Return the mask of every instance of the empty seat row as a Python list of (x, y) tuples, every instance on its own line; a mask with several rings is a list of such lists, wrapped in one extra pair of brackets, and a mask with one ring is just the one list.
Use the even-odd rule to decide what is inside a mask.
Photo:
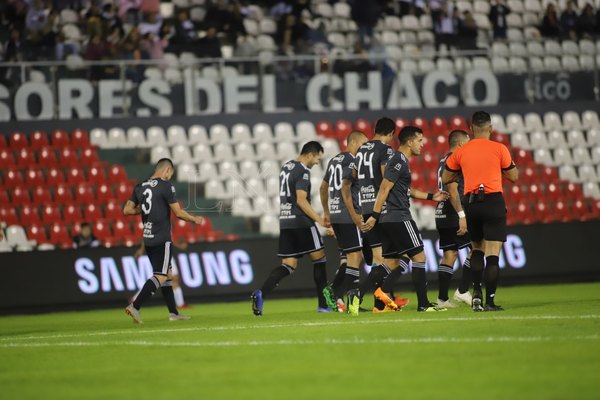
[(592, 149), (593, 157), (587, 148), (578, 147), (571, 150), (567, 148), (560, 147), (552, 150), (539, 148), (534, 151), (534, 160), (538, 163), (545, 165), (559, 167), (557, 166), (572, 165), (596, 165), (600, 164), (600, 147), (595, 147)]
[(95, 185), (82, 182), (71, 186), (64, 184), (60, 184), (52, 188), (41, 186), (37, 186), (29, 190), (24, 186), (16, 186), (7, 191), (0, 192), (0, 203), (7, 204), (11, 204), (15, 206), (26, 204), (45, 205), (54, 204), (85, 204), (91, 202), (98, 204), (107, 202), (116, 199), (123, 202), (129, 198), (132, 189), (130, 185), (126, 184), (117, 184), (113, 190), (113, 187), (107, 184), (103, 184)]
[(47, 167), (51, 167), (55, 166), (62, 167), (70, 167), (80, 165), (89, 165), (100, 162), (96, 150), (92, 147), (84, 147), (79, 150), (69, 147), (62, 148), (59, 150), (49, 147), (45, 147), (35, 150), (28, 148), (22, 148), (18, 150), (4, 149), (0, 149), (0, 168), (5, 168), (13, 166), (20, 168), (26, 168), (34, 166)]
[(580, 118), (579, 113), (572, 111), (567, 111), (561, 115), (553, 111), (546, 112), (543, 116), (534, 112), (527, 113), (523, 115), (516, 113), (510, 113), (504, 118), (500, 115), (496, 114), (492, 116), (492, 124), (496, 131), (505, 133), (543, 131), (549, 132), (555, 130), (563, 131), (574, 130), (588, 130), (593, 129), (600, 130), (600, 122), (597, 112), (592, 110), (587, 110), (582, 113)]
[(88, 133), (84, 130), (80, 129), (76, 129), (70, 134), (63, 130), (57, 129), (48, 136), (46, 132), (38, 130), (33, 132), (31, 135), (27, 135), (22, 132), (14, 132), (8, 135), (8, 141), (6, 136), (0, 134), (0, 149), (10, 149), (17, 150), (29, 148), (35, 149), (39, 149), (44, 147), (53, 146), (62, 148), (71, 146), (76, 147), (84, 147), (90, 145)]
[(600, 146), (600, 130), (595, 129), (591, 129), (587, 132), (583, 132), (579, 130), (569, 130), (566, 135), (561, 131), (551, 131), (547, 133), (542, 131), (534, 131), (529, 134), (518, 132), (511, 135), (510, 140), (512, 145), (520, 148), (532, 150), (543, 148), (541, 149), (584, 147), (590, 147), (593, 152)]
[(0, 187), (10, 188), (22, 185), (33, 188), (37, 186), (54, 186), (62, 184), (77, 185), (75, 184), (86, 183), (96, 184), (109, 183), (116, 184), (128, 181), (125, 169), (119, 165), (113, 165), (107, 169), (96, 167), (87, 168), (75, 167), (63, 169), (57, 168), (49, 168), (45, 170), (34, 168), (27, 169), (22, 171), (13, 167), (3, 170), (0, 176)]

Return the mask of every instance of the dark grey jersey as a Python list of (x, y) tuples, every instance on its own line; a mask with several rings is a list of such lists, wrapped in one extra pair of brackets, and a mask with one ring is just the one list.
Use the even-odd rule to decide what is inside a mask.
[(358, 195), (359, 189), (358, 181), (353, 177), (353, 173), (355, 158), (350, 152), (342, 152), (330, 160), (323, 180), (328, 184), (329, 203), (330, 217), (331, 223), (353, 223), (349, 213), (344, 203), (341, 191), (343, 180), (351, 180), (352, 184), (351, 189), (353, 204), (355, 211), (360, 214), (360, 207)]
[(307, 192), (307, 198), (310, 204), (311, 194), (311, 189), (310, 170), (299, 161), (292, 160), (283, 165), (280, 172), (280, 229), (290, 229), (310, 227), (314, 225), (314, 221), (310, 218), (298, 207), (296, 191), (301, 190)]
[(366, 143), (360, 147), (356, 156), (356, 169), (360, 187), (360, 202), (363, 215), (367, 215), (372, 213), (373, 208), (382, 179), (381, 170), (381, 166), (385, 166), (394, 153), (391, 147), (378, 140), (374, 140)]
[(130, 199), (136, 206), (140, 204), (143, 227), (143, 238), (145, 246), (154, 246), (161, 245), (168, 241), (171, 241), (171, 235), (170, 204), (177, 203), (175, 189), (170, 182), (159, 179), (149, 179), (137, 185), (136, 184)]
[(385, 208), (382, 212), (381, 221), (385, 223), (392, 222), (402, 222), (412, 219), (410, 208), (410, 195), (411, 173), (408, 160), (403, 153), (397, 152), (389, 161), (386, 166), (384, 174), (384, 178), (394, 183), (394, 185), (388, 196), (385, 206)]
[[(440, 228), (447, 228), (458, 227), (459, 223), (458, 215), (451, 203), (449, 199), (438, 203), (435, 214), (436, 226)], [(437, 172), (438, 180), (438, 190), (448, 191), (447, 185), (443, 185), (441, 177), (446, 165), (446, 160), (451, 156), (452, 152), (448, 152), (440, 161)], [(459, 172), (458, 185), (458, 191), (461, 203), (464, 201), (464, 181), (462, 172)]]

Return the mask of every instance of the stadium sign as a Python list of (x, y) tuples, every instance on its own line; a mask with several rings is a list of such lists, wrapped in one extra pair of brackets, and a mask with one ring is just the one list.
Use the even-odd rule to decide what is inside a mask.
[(433, 71), (424, 75), (416, 75), (406, 72), (399, 72), (392, 78), (383, 78), (380, 72), (375, 71), (364, 74), (349, 72), (342, 75), (319, 73), (306, 82), (279, 80), (273, 75), (245, 75), (224, 77), (221, 81), (185, 74), (183, 84), (174, 84), (158, 79), (146, 79), (137, 84), (127, 80), (100, 80), (96, 84), (84, 79), (60, 79), (53, 85), (48, 83), (26, 82), (11, 91), (0, 84), (0, 121), (27, 121), (31, 120), (111, 118), (130, 115), (139, 117), (185, 115), (215, 115), (223, 113), (233, 114), (242, 111), (271, 112), (285, 112), (293, 110), (323, 111), (439, 108), (459, 106), (493, 106), (505, 102), (523, 102), (534, 96), (537, 101), (592, 99), (594, 95), (587, 75), (569, 74), (539, 74), (530, 79), (524, 75), (495, 75), (489, 70), (474, 70), (459, 75), (449, 71)]
[[(138, 290), (152, 273), (147, 257), (133, 258), (131, 248), (63, 250), (51, 252), (24, 252), (4, 253), (0, 255), (0, 269), (11, 275), (13, 283), (0, 292), (0, 314), (29, 309), (89, 307), (126, 304), (129, 297)], [(510, 233), (501, 253), (502, 283), (600, 279), (600, 269), (593, 263), (596, 235), (600, 228), (600, 220), (584, 223), (550, 224), (542, 226), (510, 227)], [(173, 260), (179, 269), (181, 282), (187, 298), (221, 301), (225, 298), (245, 299), (253, 289), (259, 287), (279, 261), (276, 257), (278, 239), (261, 238), (226, 242), (192, 244), (184, 251), (176, 252)], [(289, 296), (299, 293), (314, 293), (314, 283), (309, 260), (303, 259), (295, 274), (282, 282), (276, 293)], [(437, 266), (442, 253), (438, 250), (436, 233), (425, 231), (423, 235), (428, 264), (428, 281), (437, 281)], [(333, 239), (325, 238), (328, 262), (328, 277), (332, 277), (337, 267), (338, 251)], [(571, 250), (568, 265), (562, 264), (548, 248), (548, 243), (558, 243)], [(401, 279), (399, 283), (410, 286), (410, 279)], [(461, 251), (461, 262), (467, 254)], [(162, 300), (157, 296), (157, 304)]]

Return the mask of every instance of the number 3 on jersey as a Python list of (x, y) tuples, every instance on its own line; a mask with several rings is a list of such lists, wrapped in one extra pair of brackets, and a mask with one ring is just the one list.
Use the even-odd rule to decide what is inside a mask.
[(357, 159), (358, 157), (358, 179), (365, 179), (365, 175), (362, 173), (363, 163), (364, 161), (364, 164), (365, 168), (369, 167), (369, 179), (374, 179), (373, 165), (372, 164), (374, 153), (367, 153), (365, 157), (362, 153), (358, 153), (356, 157)]
[(142, 211), (147, 215), (150, 213), (152, 206), (152, 193), (151, 189), (147, 188), (147, 189), (143, 191), (144, 201), (141, 206)]

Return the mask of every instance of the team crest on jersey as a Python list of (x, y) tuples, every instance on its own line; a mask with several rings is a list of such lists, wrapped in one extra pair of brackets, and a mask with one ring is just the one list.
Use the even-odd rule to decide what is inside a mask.
[(158, 181), (153, 179), (151, 180), (149, 180), (143, 183), (142, 182), (142, 186), (147, 186), (156, 187), (158, 183)]
[(302, 179), (306, 180), (310, 180), (309, 175), (309, 173), (305, 173), (304, 172), (303, 177)]
[(392, 148), (390, 147), (388, 147), (387, 151), (387, 155), (389, 155), (390, 156), (394, 154), (394, 152)]
[(371, 142), (368, 142), (364, 144), (360, 147), (363, 148), (364, 148), (368, 150), (372, 150), (375, 146), (375, 143)]
[(344, 160), (345, 156), (344, 154), (339, 154), (339, 155), (333, 158), (332, 160), (338, 162), (342, 162)]
[(404, 162), (408, 162), (408, 159), (407, 161), (406, 156), (402, 153), (400, 153), (401, 158)]
[(282, 167), (290, 170), (294, 168), (294, 166), (295, 166), (293, 162), (289, 162), (287, 163)]

